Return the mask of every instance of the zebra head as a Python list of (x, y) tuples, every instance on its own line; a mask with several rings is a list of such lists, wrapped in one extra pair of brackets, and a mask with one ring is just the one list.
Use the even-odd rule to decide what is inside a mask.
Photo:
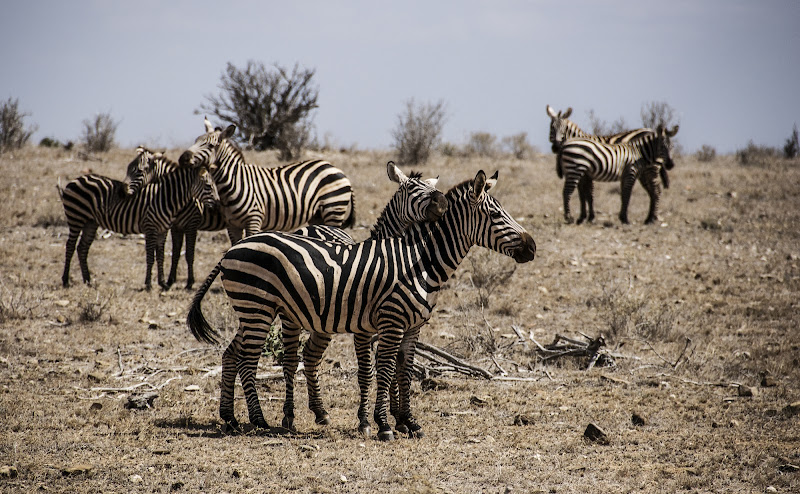
[(572, 112), (572, 108), (568, 107), (564, 112), (558, 112), (556, 113), (550, 105), (547, 105), (546, 110), (551, 119), (549, 134), (549, 141), (552, 143), (551, 148), (552, 152), (557, 153), (559, 150), (563, 141), (570, 137), (568, 128), (569, 122), (568, 118)]
[(153, 159), (154, 153), (143, 146), (139, 146), (136, 150), (136, 157), (127, 166), (126, 176), (123, 182), (126, 195), (130, 196), (135, 194), (144, 186), (148, 184), (154, 179), (153, 166)]
[(217, 161), (221, 143), (234, 135), (236, 129), (236, 125), (230, 125), (224, 130), (218, 127), (214, 128), (206, 118), (204, 121), (206, 132), (197, 138), (194, 144), (181, 155), (179, 159), (181, 166), (193, 166), (191, 167), (205, 166), (212, 170)]
[(663, 125), (659, 125), (655, 132), (655, 153), (658, 161), (662, 163), (667, 170), (671, 170), (674, 166), (670, 153), (672, 145), (671, 142), (671, 138), (675, 136), (679, 130), (679, 126), (675, 125), (672, 130), (666, 129)]
[(447, 200), (444, 194), (435, 188), (439, 178), (422, 179), (420, 173), (412, 172), (409, 178), (390, 160), (387, 164), (387, 173), (391, 181), (399, 184), (398, 190), (393, 196), (384, 213), (389, 212), (388, 218), (394, 218), (399, 227), (398, 231), (405, 230), (410, 224), (425, 221), (437, 221), (447, 209)]
[(215, 208), (219, 201), (219, 198), (215, 184), (208, 170), (204, 165), (197, 168), (197, 179), (192, 182), (191, 190), (191, 194), (194, 199), (195, 205), (202, 214), (204, 207)]
[(466, 217), (465, 227), (467, 236), (473, 243), (513, 258), (516, 262), (521, 263), (532, 261), (535, 256), (536, 245), (532, 237), (522, 226), (517, 223), (495, 198), (489, 195), (488, 191), (495, 186), (498, 178), (498, 171), (489, 180), (481, 169), (468, 186), (468, 205), (460, 207)]

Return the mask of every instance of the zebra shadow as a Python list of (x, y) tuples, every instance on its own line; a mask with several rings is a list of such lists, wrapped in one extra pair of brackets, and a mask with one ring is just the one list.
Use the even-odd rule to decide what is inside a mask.
[(155, 426), (163, 429), (180, 430), (189, 437), (223, 438), (229, 436), (246, 436), (303, 439), (321, 439), (325, 437), (325, 432), (320, 430), (307, 432), (292, 431), (283, 427), (259, 428), (249, 424), (240, 424), (238, 428), (231, 428), (219, 422), (214, 421), (207, 423), (196, 422), (192, 417), (177, 419), (156, 421)]

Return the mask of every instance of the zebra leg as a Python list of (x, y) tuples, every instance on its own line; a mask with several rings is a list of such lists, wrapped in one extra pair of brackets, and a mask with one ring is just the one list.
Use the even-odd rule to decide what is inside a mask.
[(624, 224), (628, 224), (628, 208), (633, 186), (636, 182), (638, 173), (632, 168), (623, 172), (621, 184), (621, 209), (619, 215), (620, 221)]
[(659, 174), (654, 170), (649, 169), (640, 176), (640, 181), (648, 193), (650, 200), (650, 205), (648, 215), (644, 223), (646, 224), (650, 224), (658, 220), (657, 212), (661, 193), (661, 186), (659, 182)]
[(151, 286), (152, 266), (153, 267), (157, 241), (154, 233), (145, 233), (146, 263), (145, 289), (150, 292)]
[(303, 352), (304, 371), (309, 399), (309, 408), (315, 415), (315, 423), (321, 425), (326, 425), (330, 424), (330, 419), (328, 413), (324, 408), (319, 381), (319, 367), (325, 351), (329, 345), (332, 335), (320, 333), (312, 332), (304, 347)]
[(391, 382), (394, 377), (397, 355), (399, 346), (402, 339), (402, 331), (398, 329), (388, 329), (381, 332), (379, 339), (377, 355), (377, 394), (374, 412), (374, 419), (379, 428), (378, 438), (383, 441), (390, 441), (395, 439), (387, 418), (388, 404), (388, 393)]
[(187, 276), (186, 289), (191, 290), (195, 280), (194, 279), (193, 265), (197, 234), (197, 229), (192, 229), (185, 231), (186, 247), (185, 259), (187, 266)]
[(74, 254), (77, 242), (82, 229), (70, 227), (69, 236), (66, 243), (66, 254), (63, 274), (62, 275), (62, 286), (65, 288), (69, 286), (70, 282), (70, 271), (71, 259)]
[(564, 216), (566, 223), (570, 224), (573, 223), (573, 218), (570, 212), (570, 208), (569, 204), (571, 195), (575, 188), (579, 180), (579, 177), (575, 177), (568, 175), (566, 175), (563, 191), (563, 196)]
[(413, 374), (413, 368), (415, 357), (416, 343), (419, 337), (420, 327), (416, 327), (411, 329), (404, 334), (400, 347), (397, 359), (397, 367), (395, 371), (395, 381), (397, 382), (399, 394), (399, 406), (398, 415), (396, 415), (397, 423), (396, 429), (400, 432), (406, 433), (411, 437), (416, 437), (420, 438), (424, 436), (422, 429), (413, 416), (410, 405), (411, 391), (411, 385)]
[(358, 365), (358, 380), (360, 399), (358, 412), (359, 428), (360, 433), (368, 437), (371, 433), (371, 428), (369, 420), (370, 398), (370, 390), (374, 377), (375, 372), (372, 358), (371, 343), (372, 334), (356, 333), (354, 336), (354, 343)]
[(90, 282), (90, 274), (88, 266), (88, 252), (95, 238), (97, 229), (97, 224), (91, 223), (84, 226), (77, 248), (77, 252), (80, 266), (84, 283), (89, 284)]
[(234, 244), (243, 238), (243, 230), (239, 228), (231, 227), (229, 226), (227, 229), (228, 235), (232, 245)]
[[(580, 215), (575, 224), (582, 224), (587, 217), (587, 205), (591, 204), (591, 197), (593, 184), (591, 178), (586, 175), (584, 175), (580, 180), (578, 184), (578, 188), (580, 204)], [(591, 222), (594, 218), (594, 213), (592, 207), (589, 221)]]
[[(180, 253), (182, 249), (184, 233), (181, 229), (173, 226), (170, 230), (172, 245), (172, 257), (170, 270), (167, 281), (167, 286), (170, 287), (174, 284), (177, 278), (177, 271), (180, 257)], [(188, 249), (187, 251), (187, 257), (188, 255)]]
[(299, 361), (299, 357), (298, 353), (300, 340), (300, 328), (295, 327), (282, 320), (282, 338), (284, 349), (284, 353), (282, 361), (283, 371), (285, 383), (285, 398), (283, 410), (284, 416), (282, 423), (282, 427), (291, 431), (295, 431), (294, 420), (294, 399), (295, 377)]
[(264, 327), (269, 328), (273, 318), (266, 318), (252, 324), (249, 328), (244, 326), (241, 349), (237, 357), (236, 369), (240, 379), (245, 396), (250, 423), (258, 428), (269, 429), (269, 425), (264, 418), (260, 405), (256, 383), (256, 374), (259, 360), (263, 350), (268, 328), (265, 332)]
[(242, 432), (239, 424), (235, 417), (234, 410), (234, 405), (235, 383), (237, 372), (236, 366), (241, 348), (241, 332), (237, 334), (223, 353), (222, 362), (220, 401), (219, 414), (226, 427), (226, 431), (237, 432)]
[(169, 289), (169, 285), (164, 282), (164, 265), (166, 236), (167, 232), (165, 231), (157, 235), (156, 242), (156, 250), (155, 252), (156, 256), (157, 280), (161, 289), (165, 291)]

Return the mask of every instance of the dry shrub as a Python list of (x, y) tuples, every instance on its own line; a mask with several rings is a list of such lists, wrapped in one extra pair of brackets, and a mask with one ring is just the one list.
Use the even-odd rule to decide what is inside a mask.
[(705, 144), (696, 152), (696, 159), (701, 162), (710, 162), (715, 160), (716, 156), (716, 152), (715, 148), (709, 145)]
[(482, 157), (496, 157), (498, 153), (497, 139), (495, 135), (487, 132), (472, 132), (465, 148), (465, 155), (469, 157), (479, 156)]
[(751, 139), (745, 148), (737, 151), (736, 153), (737, 161), (741, 164), (747, 166), (768, 166), (774, 163), (780, 154), (776, 148), (764, 145), (756, 145)]
[(528, 141), (527, 134), (525, 131), (511, 136), (507, 136), (502, 139), (502, 147), (506, 150), (518, 160), (523, 160), (532, 158), (536, 150)]
[(397, 160), (403, 165), (415, 165), (427, 162), (432, 150), (439, 140), (446, 117), (445, 103), (441, 100), (436, 103), (418, 104), (412, 99), (407, 101), (405, 113), (399, 115), (397, 127), (391, 132), (394, 140), (394, 147), (398, 154)]
[(114, 121), (109, 113), (99, 113), (92, 119), (87, 119), (83, 121), (84, 130), (82, 138), (88, 152), (105, 152), (110, 150), (114, 144), (115, 133), (119, 123)]
[(35, 130), (35, 126), (26, 129), (24, 119), (30, 114), (20, 112), (18, 108), (18, 100), (10, 98), (0, 105), (0, 154), (6, 151), (14, 149), (18, 149), (25, 145)]
[(638, 338), (650, 341), (671, 341), (675, 339), (674, 328), (675, 314), (670, 306), (659, 298), (657, 294), (647, 292), (640, 294), (632, 293), (631, 288), (623, 288), (618, 285), (603, 288), (603, 293), (589, 304), (598, 308), (606, 322), (608, 329), (607, 336), (616, 341), (625, 338)]

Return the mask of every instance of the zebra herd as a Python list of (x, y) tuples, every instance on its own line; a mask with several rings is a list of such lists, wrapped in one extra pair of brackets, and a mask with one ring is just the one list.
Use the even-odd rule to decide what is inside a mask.
[[(390, 161), (386, 173), (399, 186), (365, 241), (355, 242), (344, 230), (355, 222), (355, 201), (351, 183), (342, 171), (326, 161), (314, 160), (269, 169), (246, 163), (241, 151), (231, 140), (236, 127), (214, 128), (206, 118), (204, 131), (176, 162), (140, 146), (123, 182), (91, 174), (79, 177), (59, 189), (69, 227), (62, 284), (68, 287), (70, 264), (76, 245), (84, 283), (91, 280), (87, 260), (98, 226), (121, 233), (145, 233), (147, 268), (145, 286), (150, 290), (152, 265), (156, 263), (158, 285), (166, 290), (173, 284), (184, 237), (186, 241), (187, 289), (193, 287), (193, 253), (198, 230), (227, 230), (232, 245), (193, 296), (186, 324), (199, 342), (218, 343), (219, 335), (206, 321), (200, 304), (218, 275), (240, 323), (236, 334), (223, 353), (219, 414), (228, 431), (241, 431), (233, 410), (236, 376), (241, 380), (251, 425), (270, 428), (262, 412), (255, 383), (256, 368), (271, 328), (280, 319), (285, 387), (282, 428), (294, 431), (294, 382), (299, 363), (300, 336), (304, 329), (310, 333), (302, 354), (310, 407), (318, 424), (330, 423), (321, 395), (318, 366), (334, 334), (352, 333), (358, 362), (359, 407), (357, 415), (360, 433), (370, 434), (370, 388), (377, 375), (377, 392), (373, 414), (381, 441), (395, 438), (387, 414), (394, 416), (396, 431), (420, 438), (424, 432), (412, 413), (410, 386), (416, 346), (421, 327), (429, 320), (441, 289), (475, 244), (525, 263), (535, 259), (536, 242), (488, 192), (498, 181), (498, 173), (488, 178), (483, 171), (443, 193), (436, 189), (437, 179), (423, 179), (417, 172), (407, 176)], [(564, 177), (564, 218), (570, 222), (569, 197), (577, 185), (582, 204), (579, 222), (593, 220), (592, 181), (621, 180), (623, 201), (620, 219), (627, 224), (627, 204), (633, 184), (638, 178), (650, 195), (651, 207), (647, 222), (655, 220), (661, 181), (668, 187), (667, 169), (672, 168), (668, 141), (678, 130), (643, 129), (607, 137), (588, 136), (567, 119), (572, 110), (557, 113), (547, 106), (551, 120), (550, 139), (557, 154), (557, 172)], [(173, 263), (166, 281), (163, 271), (166, 232), (172, 231)], [(374, 359), (371, 341), (378, 340)]]

